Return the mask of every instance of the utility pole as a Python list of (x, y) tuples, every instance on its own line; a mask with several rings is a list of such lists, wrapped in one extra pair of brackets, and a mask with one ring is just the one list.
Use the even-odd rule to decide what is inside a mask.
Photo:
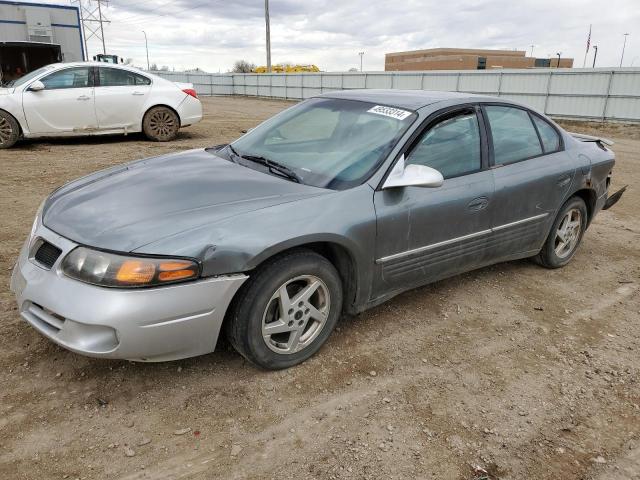
[(143, 32), (145, 39), (146, 56), (147, 60), (147, 71), (151, 70), (150, 69), (149, 54), (148, 46), (147, 35), (145, 31), (143, 29), (142, 33)]
[(627, 38), (629, 35), (629, 33), (625, 33), (624, 36), (624, 41), (623, 46), (620, 63), (620, 67), (622, 67), (625, 50), (627, 39)]
[(363, 69), (363, 57), (365, 52), (359, 52), (360, 60), (360, 70), (362, 73)]
[(269, 5), (269, 0), (265, 0), (265, 11), (266, 33), (266, 43), (267, 65), (267, 73), (272, 73), (271, 58), (271, 51), (270, 28)]
[(533, 54), (535, 45), (531, 44), (533, 45), (530, 45), (531, 49), (531, 53), (530, 56), (533, 57)]
[(108, 0), (71, 0), (79, 5), (80, 14), (84, 36), (85, 49), (88, 57), (88, 40), (95, 37), (102, 43), (102, 48), (103, 54), (106, 54), (106, 47), (103, 24), (111, 22), (103, 16), (102, 8), (103, 4), (108, 5)]
[(598, 46), (596, 45), (593, 46), (594, 51), (594, 55), (592, 68), (595, 68), (597, 55), (598, 51)]

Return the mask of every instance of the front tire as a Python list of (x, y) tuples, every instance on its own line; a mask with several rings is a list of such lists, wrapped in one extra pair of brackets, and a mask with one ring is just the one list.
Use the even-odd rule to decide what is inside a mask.
[(226, 324), (227, 336), (234, 348), (248, 360), (259, 367), (272, 370), (287, 368), (305, 361), (317, 352), (332, 332), (342, 312), (343, 293), (340, 277), (334, 266), (325, 257), (308, 250), (296, 250), (275, 259), (259, 268), (246, 285), (242, 288), (230, 309)]
[(545, 244), (539, 253), (534, 259), (537, 263), (547, 268), (553, 269), (562, 267), (569, 263), (575, 254), (580, 243), (587, 226), (588, 212), (584, 200), (578, 197), (571, 197), (561, 208), (554, 222)]
[(170, 141), (176, 138), (180, 127), (180, 120), (177, 114), (168, 107), (158, 106), (150, 109), (145, 115), (143, 121), (143, 131), (147, 138), (153, 141), (162, 142)]
[(20, 130), (19, 125), (15, 118), (6, 112), (0, 111), (0, 149), (4, 149), (12, 147), (18, 140), (20, 136)]

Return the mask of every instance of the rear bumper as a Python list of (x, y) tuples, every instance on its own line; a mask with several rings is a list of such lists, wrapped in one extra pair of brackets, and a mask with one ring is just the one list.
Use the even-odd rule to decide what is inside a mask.
[(188, 126), (197, 123), (202, 120), (203, 114), (203, 110), (201, 101), (189, 95), (188, 94), (179, 107), (179, 114), (182, 127)]
[[(60, 260), (77, 245), (40, 225), (25, 244), (12, 274), (11, 289), (16, 295), (20, 314), (29, 324), (49, 339), (67, 349), (87, 356), (140, 361), (167, 361), (208, 353), (214, 350), (226, 310), (235, 293), (246, 279), (245, 274), (206, 279), (199, 281), (158, 288), (130, 290), (95, 287), (66, 277), (59, 269)], [(40, 237), (61, 248), (62, 253), (51, 269), (46, 269), (35, 261), (30, 250)]]

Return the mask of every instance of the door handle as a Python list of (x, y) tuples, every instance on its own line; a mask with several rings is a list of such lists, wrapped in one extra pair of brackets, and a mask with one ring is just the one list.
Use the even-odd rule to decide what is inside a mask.
[(143, 92), (135, 91), (137, 92), (133, 92), (132, 95), (137, 96), (142, 96), (146, 94)]
[(90, 100), (91, 98), (91, 97), (86, 95), (82, 95), (78, 97), (77, 100), (83, 101)]
[(487, 207), (489, 203), (489, 199), (488, 198), (483, 196), (484, 197), (478, 197), (474, 199), (467, 205), (467, 209), (473, 211), (478, 211), (483, 209)]

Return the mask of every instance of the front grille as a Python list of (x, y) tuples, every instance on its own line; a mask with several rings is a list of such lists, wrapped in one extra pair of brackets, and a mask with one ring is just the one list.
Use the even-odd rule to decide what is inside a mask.
[(37, 250), (34, 257), (36, 261), (45, 267), (50, 269), (55, 263), (58, 258), (62, 252), (62, 250), (47, 241), (43, 241), (41, 245)]

